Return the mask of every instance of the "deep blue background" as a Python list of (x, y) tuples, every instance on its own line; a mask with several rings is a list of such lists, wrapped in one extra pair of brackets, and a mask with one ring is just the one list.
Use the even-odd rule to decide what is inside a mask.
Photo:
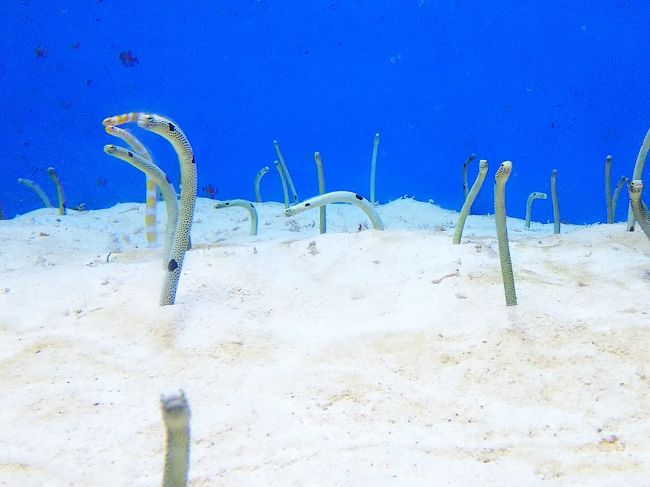
[[(381, 132), (377, 187), (378, 199), (383, 202), (406, 194), (456, 209), (462, 204), (461, 165), (471, 151), (490, 161), (490, 174), (473, 211), (491, 212), (492, 176), (500, 161), (511, 158), (515, 169), (507, 188), (508, 214), (523, 216), (526, 197), (530, 191), (548, 191), (551, 168), (558, 168), (562, 220), (578, 223), (604, 221), (603, 159), (608, 152), (614, 155), (613, 184), (622, 173), (630, 176), (638, 148), (650, 123), (650, 24), (647, 0), (541, 0), (528, 2), (495, 0), (408, 0), (292, 1), (288, 0), (180, 1), (73, 0), (67, 1), (3, 0), (0, 6), (1, 49), (0, 68), (0, 108), (3, 114), (0, 203), (8, 217), (40, 207), (36, 196), (15, 182), (18, 177), (33, 178), (56, 197), (44, 168), (55, 165), (64, 183), (69, 207), (84, 201), (89, 208), (107, 207), (119, 201), (143, 201), (144, 179), (135, 169), (102, 153), (103, 144), (116, 142), (99, 125), (103, 117), (128, 111), (152, 111), (170, 116), (184, 129), (195, 149), (201, 187), (211, 184), (218, 188), (217, 198), (252, 197), (255, 172), (275, 159), (272, 140), (278, 138), (302, 199), (317, 193), (314, 150), (323, 154), (327, 189), (349, 189), (368, 195), (370, 157), (375, 130)], [(146, 132), (141, 137), (174, 182), (179, 178), (175, 156), (167, 144)], [(282, 194), (275, 170), (267, 175), (261, 190), (266, 199), (280, 200)], [(553, 218), (549, 202), (538, 204), (536, 217), (544, 220)], [(129, 49), (140, 63), (126, 68), (118, 56)], [(617, 217), (624, 218), (626, 204), (620, 204)]]

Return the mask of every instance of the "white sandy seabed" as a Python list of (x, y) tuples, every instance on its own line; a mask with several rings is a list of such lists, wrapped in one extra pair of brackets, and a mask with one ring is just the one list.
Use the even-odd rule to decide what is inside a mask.
[(626, 232), (624, 224), (563, 227), (562, 235), (554, 235), (550, 224), (535, 224), (527, 231), (520, 219), (508, 221), (519, 306), (505, 306), (493, 217), (470, 215), (461, 246), (450, 243), (457, 213), (405, 198), (380, 207), (386, 231), (366, 230), (369, 223), (359, 209), (345, 205), (328, 206), (329, 233), (318, 235), (318, 209), (287, 219), (278, 203), (261, 204), (259, 236), (250, 238), (245, 209), (213, 209), (211, 200), (199, 199), (192, 236), (194, 248), (187, 254), (175, 306), (158, 307), (163, 275), (161, 249), (144, 249), (143, 206), (135, 203), (59, 217), (54, 209), (43, 209), (0, 223), (0, 484), (5, 485), (159, 485), (164, 453), (164, 432), (159, 406), (160, 393), (184, 389), (192, 407), (190, 486), (527, 485), (649, 485), (650, 479), (650, 242), (642, 232)]

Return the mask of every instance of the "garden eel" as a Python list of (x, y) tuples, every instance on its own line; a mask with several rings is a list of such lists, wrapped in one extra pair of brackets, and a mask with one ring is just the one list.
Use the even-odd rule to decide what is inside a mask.
[(509, 306), (516, 305), (517, 303), (512, 265), (509, 248), (506, 220), (505, 197), (505, 186), (512, 170), (512, 161), (504, 161), (500, 166), (495, 175), (494, 197), (495, 215), (498, 243), (501, 264), (502, 276), (505, 291), (506, 305)]
[(280, 163), (290, 190), (292, 194), (293, 204), (296, 204), (299, 200), (290, 174), (287, 167), (283, 156), (280, 150), (277, 140), (274, 140), (273, 143), (275, 149), (278, 156), (278, 159)]
[(462, 175), (464, 196), (466, 199), (469, 191), (468, 178), (468, 168), (470, 163), (476, 158), (476, 154), (471, 153), (467, 158), (463, 164)]
[(215, 203), (214, 207), (218, 209), (238, 206), (247, 209), (249, 213), (251, 225), (250, 226), (250, 235), (257, 235), (258, 227), (258, 214), (256, 209), (254, 205), (249, 201), (242, 199), (231, 199), (233, 200), (219, 201)]
[(254, 181), (254, 188), (255, 192), (256, 202), (261, 203), (262, 201), (260, 189), (260, 185), (262, 177), (269, 171), (269, 167), (268, 166), (264, 166), (257, 174)]
[(650, 213), (647, 207), (641, 198), (641, 196), (643, 189), (643, 180), (633, 180), (629, 183), (628, 187), (631, 205), (634, 215), (635, 220), (638, 221), (642, 229), (648, 238), (650, 239)]
[(553, 210), (554, 224), (554, 233), (559, 235), (560, 231), (560, 214), (558, 197), (557, 190), (557, 169), (553, 169), (551, 176), (551, 194)]
[(145, 114), (138, 112), (130, 112), (105, 118), (101, 123), (105, 126), (116, 126), (121, 125), (132, 122), (137, 122), (140, 116)]
[(538, 192), (532, 192), (528, 197), (527, 201), (526, 210), (526, 215), (525, 224), (526, 228), (530, 228), (532, 209), (532, 204), (535, 199), (541, 199), (546, 200), (548, 196), (546, 193)]
[[(631, 180), (641, 180), (646, 158), (649, 150), (650, 150), (650, 127), (646, 134), (636, 159), (632, 177)], [(630, 203), (628, 210), (627, 231), (634, 231), (634, 214)]]
[(190, 421), (191, 413), (188, 402), (182, 390), (177, 393), (166, 395), (161, 395), (160, 404), (166, 432), (165, 460), (162, 487), (183, 487), (187, 485), (188, 480), (190, 449)]
[[(319, 191), (319, 195), (325, 194), (325, 187), (323, 170), (322, 161), (321, 157), (320, 152), (315, 152), (314, 157), (317, 168), (317, 172)], [(326, 205), (320, 207), (320, 233), (322, 234), (326, 233)]]
[(53, 167), (48, 167), (47, 171), (50, 177), (54, 183), (57, 189), (58, 201), (59, 215), (66, 215), (66, 204), (62, 186), (60, 179), (56, 171)]
[(172, 146), (177, 154), (180, 166), (181, 178), (181, 186), (179, 210), (179, 217), (174, 232), (170, 251), (166, 277), (161, 298), (161, 306), (174, 304), (176, 293), (186, 251), (190, 242), (190, 234), (196, 201), (197, 185), (197, 171), (193, 151), (189, 142), (182, 130), (175, 123), (164, 117), (156, 114), (141, 114), (138, 118), (138, 125), (142, 128), (153, 132), (165, 138)]
[[(167, 216), (166, 236), (163, 254), (163, 266), (167, 269), (167, 264), (170, 258), (170, 251), (178, 218), (178, 203), (176, 193), (166, 174), (153, 162), (129, 150), (111, 144), (104, 146), (104, 152), (128, 163), (145, 173), (160, 189), (166, 206)], [(108, 126), (106, 130), (111, 128), (116, 130), (116, 127)]]
[(612, 198), (612, 208), (614, 216), (615, 219), (615, 216), (617, 207), (617, 203), (619, 198), (620, 193), (624, 185), (626, 185), (629, 180), (630, 179), (625, 176), (621, 176), (618, 182)]
[(376, 171), (376, 165), (378, 149), (379, 141), (380, 134), (377, 132), (374, 137), (373, 146), (372, 156), (371, 160), (370, 183), (370, 201), (373, 206), (376, 202), (375, 193)]
[(360, 195), (347, 191), (333, 191), (335, 192), (326, 193), (306, 200), (299, 204), (291, 206), (285, 210), (285, 215), (292, 216), (312, 208), (320, 207), (324, 205), (335, 203), (349, 203), (354, 205), (363, 210), (371, 221), (374, 229), (380, 230), (384, 230), (383, 222), (373, 206), (367, 199)]
[[(145, 219), (145, 230), (146, 240), (149, 247), (154, 247), (157, 243), (156, 216), (157, 209), (156, 200), (156, 181), (144, 171), (146, 179)], [(109, 125), (104, 128), (108, 134), (120, 138), (130, 146), (134, 152), (146, 160), (153, 162), (151, 156), (148, 151), (144, 146), (129, 130), (119, 127)]]
[(38, 184), (31, 180), (23, 178), (18, 178), (18, 183), (22, 184), (33, 190), (40, 198), (46, 208), (52, 208), (52, 205), (50, 199)]
[(612, 225), (614, 217), (612, 201), (611, 188), (611, 174), (612, 156), (608, 154), (605, 159), (605, 192), (607, 215), (607, 223)]
[(282, 166), (280, 162), (276, 160), (274, 164), (279, 174), (281, 180), (283, 192), (285, 209), (289, 207), (289, 199), (287, 183), (284, 172)]
[[(487, 160), (480, 160), (479, 165), (479, 171), (470, 191), (467, 193), (466, 198), (460, 212), (458, 221), (454, 232), (453, 241), (454, 244), (459, 244), (461, 239), (466, 219), (469, 214), (472, 205), (480, 190), (488, 170), (488, 165)], [(466, 178), (466, 173), (464, 173), (464, 177)]]

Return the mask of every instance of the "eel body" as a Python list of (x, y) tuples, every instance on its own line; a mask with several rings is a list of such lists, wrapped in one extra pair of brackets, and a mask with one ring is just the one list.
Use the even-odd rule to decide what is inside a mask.
[(252, 202), (242, 199), (233, 199), (231, 200), (219, 201), (215, 203), (214, 208), (219, 209), (223, 208), (236, 207), (241, 207), (245, 208), (248, 212), (250, 217), (250, 235), (254, 236), (257, 235), (258, 227), (258, 214), (256, 209)]
[(197, 187), (197, 173), (193, 150), (187, 138), (178, 125), (163, 116), (155, 114), (140, 114), (138, 118), (138, 125), (142, 128), (158, 134), (167, 140), (173, 147), (179, 160), (181, 176), (181, 187), (179, 209), (179, 215), (173, 235), (167, 267), (167, 271), (160, 302), (162, 306), (174, 304), (178, 285), (186, 251), (190, 244), (190, 234), (196, 201)]
[(191, 414), (188, 402), (183, 391), (177, 393), (161, 396), (160, 401), (162, 414), (166, 432), (165, 457), (162, 487), (185, 487), (188, 482), (190, 447), (190, 420)]
[(500, 166), (495, 175), (494, 197), (495, 215), (498, 243), (504, 289), (505, 293), (506, 305), (511, 306), (517, 304), (512, 264), (510, 254), (507, 230), (505, 200), (505, 186), (512, 170), (512, 165), (511, 161), (504, 161)]
[(454, 232), (453, 241), (454, 244), (459, 244), (461, 239), (466, 219), (470, 212), (471, 207), (479, 192), (488, 171), (488, 165), (487, 160), (480, 160), (479, 167), (479, 171), (470, 191), (468, 192), (460, 212), (458, 221)]
[(150, 159), (146, 159), (140, 155), (124, 148), (110, 144), (104, 146), (105, 153), (122, 160), (130, 164), (143, 172), (160, 188), (166, 208), (167, 216), (167, 222), (165, 243), (163, 252), (164, 258), (163, 262), (165, 269), (170, 258), (170, 251), (178, 218), (178, 206), (177, 195), (173, 187), (166, 174), (154, 163)]
[(380, 230), (384, 229), (383, 223), (379, 215), (372, 204), (368, 200), (362, 196), (353, 192), (345, 191), (333, 191), (335, 192), (326, 193), (306, 200), (298, 204), (291, 206), (284, 211), (287, 216), (291, 216), (313, 208), (317, 208), (327, 204), (340, 203), (349, 203), (354, 205), (361, 209), (367, 215), (375, 229)]

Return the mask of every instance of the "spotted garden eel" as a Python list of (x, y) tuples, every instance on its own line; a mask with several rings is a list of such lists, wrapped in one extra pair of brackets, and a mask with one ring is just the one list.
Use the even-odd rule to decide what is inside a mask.
[(496, 226), (503, 282), (505, 291), (506, 305), (509, 306), (516, 305), (517, 303), (512, 265), (509, 248), (506, 219), (505, 196), (505, 186), (512, 170), (512, 161), (504, 161), (500, 166), (495, 175), (494, 200)]
[(264, 166), (257, 174), (254, 181), (254, 188), (256, 200), (256, 202), (261, 203), (262, 201), (260, 189), (260, 185), (262, 177), (270, 170), (268, 166)]
[[(156, 246), (157, 242), (156, 219), (156, 181), (145, 172), (146, 180), (145, 218), (145, 233), (147, 244), (151, 247)], [(144, 159), (153, 162), (151, 157), (148, 151), (140, 141), (128, 130), (120, 127), (108, 125), (104, 127), (107, 133), (121, 139), (131, 147), (133, 151)]]
[(48, 167), (47, 171), (54, 184), (57, 190), (58, 201), (59, 215), (66, 215), (66, 204), (63, 190), (61, 182), (59, 177), (56, 171), (53, 167)]
[(373, 206), (376, 202), (375, 192), (376, 180), (376, 168), (378, 149), (380, 134), (377, 132), (374, 137), (372, 155), (371, 160), (370, 183), (370, 201)]
[[(166, 174), (155, 164), (149, 159), (147, 159), (127, 149), (113, 145), (104, 145), (104, 152), (128, 163), (145, 173), (160, 189), (166, 206), (167, 214), (167, 222), (165, 243), (163, 253), (163, 263), (165, 269), (170, 259), (170, 251), (178, 218), (178, 203), (176, 193)], [(115, 129), (118, 127), (109, 126), (106, 131), (110, 128)]]
[(258, 214), (256, 209), (254, 205), (249, 201), (242, 199), (231, 199), (233, 200), (219, 201), (215, 203), (214, 208), (218, 209), (232, 207), (242, 207), (248, 210), (250, 217), (250, 235), (257, 235), (258, 227)]
[(309, 199), (285, 209), (285, 215), (290, 216), (297, 214), (310, 209), (320, 207), (324, 205), (336, 203), (349, 203), (354, 205), (363, 210), (371, 221), (374, 229), (380, 230), (384, 230), (383, 222), (372, 204), (367, 199), (360, 195), (349, 191), (336, 191), (327, 193)]
[(525, 224), (526, 228), (530, 228), (532, 209), (532, 204), (535, 199), (541, 199), (546, 200), (548, 197), (546, 193), (540, 192), (532, 192), (528, 197), (526, 207), (526, 215)]
[(160, 400), (162, 416), (166, 431), (165, 457), (162, 487), (185, 487), (188, 482), (190, 451), (190, 422), (191, 412), (184, 392), (182, 390), (177, 393), (166, 395), (162, 395)]
[[(637, 155), (633, 171), (632, 180), (641, 180), (645, 163), (650, 146), (650, 127), (645, 136), (640, 149)], [(628, 210), (627, 231), (634, 231), (634, 214), (630, 203)]]
[(181, 178), (181, 186), (179, 210), (179, 217), (174, 232), (170, 251), (166, 277), (161, 298), (161, 306), (174, 304), (179, 280), (186, 251), (190, 243), (190, 234), (196, 201), (197, 185), (197, 171), (193, 151), (187, 138), (180, 128), (175, 123), (160, 115), (154, 114), (141, 114), (138, 118), (138, 125), (142, 128), (153, 132), (165, 138), (172, 146), (177, 154), (180, 166)]
[(463, 164), (462, 172), (462, 176), (463, 186), (464, 197), (467, 198), (469, 190), (468, 179), (468, 169), (471, 162), (476, 158), (476, 154), (470, 154), (467, 158)]
[(283, 172), (282, 165), (278, 160), (274, 161), (274, 165), (279, 174), (281, 181), (283, 192), (284, 201), (285, 209), (289, 207), (289, 197), (287, 183), (284, 171)]
[(629, 192), (630, 200), (635, 220), (639, 222), (639, 224), (646, 235), (650, 240), (650, 213), (647, 207), (641, 198), (643, 187), (643, 180), (632, 180), (629, 184), (628, 188)]
[(630, 179), (625, 176), (621, 176), (614, 191), (612, 199), (612, 209), (615, 219), (616, 210), (617, 208), (617, 204), (621, 190), (627, 184)]
[(469, 214), (472, 205), (482, 186), (488, 170), (488, 165), (487, 160), (480, 160), (479, 165), (479, 171), (470, 191), (467, 194), (465, 201), (460, 212), (458, 221), (454, 232), (453, 241), (454, 244), (459, 244), (461, 239), (466, 219)]
[(607, 220), (607, 224), (612, 224), (614, 217), (612, 201), (611, 188), (611, 176), (612, 156), (608, 154), (605, 159), (605, 196), (606, 200)]
[(299, 200), (292, 179), (285, 162), (284, 158), (282, 154), (277, 140), (274, 140), (273, 143), (275, 149), (281, 166), (285, 176), (289, 189), (290, 189), (293, 202), (295, 205)]
[(43, 203), (46, 208), (52, 208), (51, 202), (49, 198), (39, 185), (33, 181), (25, 178), (18, 178), (17, 182), (33, 190), (39, 197)]
[(553, 209), (554, 225), (554, 233), (559, 235), (560, 231), (560, 213), (558, 196), (557, 187), (557, 176), (558, 172), (557, 169), (553, 169), (551, 176), (551, 196)]
[[(315, 152), (314, 157), (317, 169), (317, 173), (319, 190), (319, 195), (325, 194), (325, 187), (323, 170), (322, 161), (321, 157), (320, 152)], [(326, 205), (320, 207), (320, 233), (322, 234), (326, 233)]]

